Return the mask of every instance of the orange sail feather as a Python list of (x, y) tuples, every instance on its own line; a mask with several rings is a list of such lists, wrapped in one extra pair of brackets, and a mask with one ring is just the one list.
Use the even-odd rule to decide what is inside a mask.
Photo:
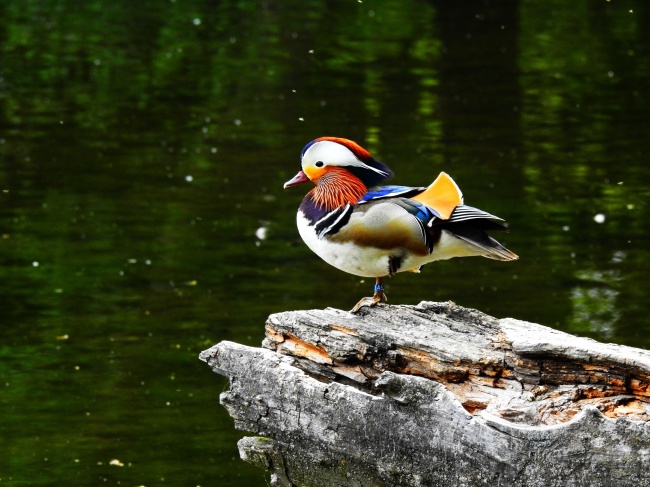
[(441, 218), (445, 220), (449, 219), (454, 209), (459, 205), (463, 203), (463, 197), (461, 191), (451, 177), (444, 172), (441, 172), (434, 182), (428, 186), (426, 190), (410, 199), (414, 200), (424, 204), (437, 211)]

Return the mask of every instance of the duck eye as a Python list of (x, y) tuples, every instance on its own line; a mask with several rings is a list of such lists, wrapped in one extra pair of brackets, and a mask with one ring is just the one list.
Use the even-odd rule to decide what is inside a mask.
[(317, 161), (315, 164), (316, 167), (320, 167), (319, 168), (324, 166), (324, 163), (321, 161)]

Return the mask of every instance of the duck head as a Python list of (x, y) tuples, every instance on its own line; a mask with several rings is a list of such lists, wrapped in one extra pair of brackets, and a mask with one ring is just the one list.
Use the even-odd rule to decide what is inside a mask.
[(318, 185), (323, 176), (336, 172), (346, 171), (357, 178), (368, 188), (378, 185), (393, 174), (391, 170), (385, 165), (374, 159), (370, 153), (355, 142), (348, 139), (333, 137), (320, 137), (308, 143), (303, 149), (301, 155), (301, 170), (290, 180), (283, 184), (285, 188), (311, 181)]

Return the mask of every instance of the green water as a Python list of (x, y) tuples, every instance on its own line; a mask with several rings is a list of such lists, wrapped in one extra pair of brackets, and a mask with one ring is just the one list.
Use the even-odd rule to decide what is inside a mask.
[(462, 1), (259, 1), (157, 0), (141, 1), (3, 0), (0, 4), (0, 262), (0, 484), (15, 486), (104, 485), (265, 486), (265, 474), (239, 460), (235, 442), (241, 436), (217, 400), (227, 383), (196, 358), (200, 351), (224, 339), (257, 346), (262, 340), (265, 317), (276, 311), (328, 306), (349, 309), (373, 284), (326, 266), (303, 245), (294, 226), (295, 212), (306, 188), (282, 189), (282, 183), (295, 174), (302, 145), (320, 135), (354, 138), (395, 170), (394, 183), (426, 185), (442, 170), (451, 174), (463, 190), (466, 202), (506, 218), (513, 232), (500, 239), (522, 258), (513, 264), (475, 258), (428, 265), (420, 275), (402, 274), (388, 281), (387, 292), (392, 304), (447, 299), (500, 317), (511, 316), (606, 341), (650, 348), (650, 247), (650, 164), (650, 5), (644, 0)]

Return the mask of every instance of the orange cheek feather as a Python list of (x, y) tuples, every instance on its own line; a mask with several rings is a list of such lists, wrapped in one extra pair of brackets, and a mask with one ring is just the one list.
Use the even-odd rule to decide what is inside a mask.
[(303, 170), (303, 171), (309, 178), (312, 182), (316, 182), (319, 179), (326, 173), (328, 169), (326, 168), (318, 168), (311, 166), (304, 169)]

